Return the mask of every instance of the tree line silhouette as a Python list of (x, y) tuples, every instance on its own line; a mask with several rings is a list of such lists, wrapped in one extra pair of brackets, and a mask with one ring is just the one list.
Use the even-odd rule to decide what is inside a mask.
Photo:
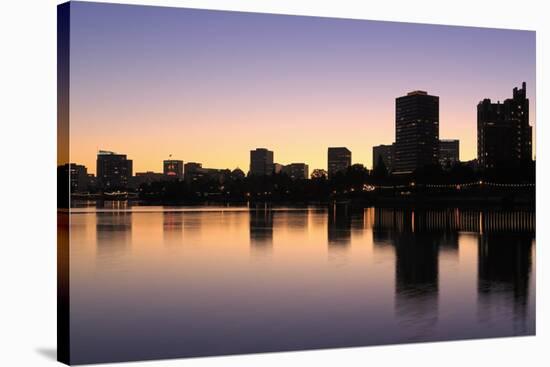
[[(367, 170), (363, 165), (353, 165), (329, 178), (322, 174), (313, 175), (312, 179), (300, 179), (294, 180), (284, 173), (276, 173), (264, 176), (242, 176), (225, 175), (214, 177), (205, 176), (192, 180), (163, 180), (140, 185), (137, 190), (140, 199), (148, 201), (171, 202), (234, 201), (274, 201), (297, 202), (322, 201), (334, 199), (356, 199), (373, 200), (381, 198), (425, 195), (433, 197), (500, 195), (509, 196), (532, 191), (534, 201), (534, 185), (535, 179), (535, 162), (526, 162), (517, 167), (503, 167), (499, 169), (479, 171), (465, 164), (459, 163), (442, 167), (438, 165), (424, 167), (411, 174), (402, 176), (390, 174), (381, 160), (374, 170)], [(499, 183), (500, 186), (483, 185), (467, 186), (468, 183)]]

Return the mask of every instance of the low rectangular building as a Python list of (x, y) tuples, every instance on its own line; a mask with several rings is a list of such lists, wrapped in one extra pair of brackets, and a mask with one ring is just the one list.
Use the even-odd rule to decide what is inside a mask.
[(391, 172), (393, 168), (394, 154), (394, 144), (389, 145), (379, 145), (373, 147), (373, 163), (372, 165), (374, 171), (382, 161), (388, 173), (392, 173)]
[(307, 179), (309, 175), (309, 169), (307, 164), (303, 163), (292, 163), (287, 165), (283, 166), (282, 171), (284, 173), (294, 180), (303, 179)]
[(442, 167), (451, 167), (459, 162), (459, 140), (455, 139), (441, 139), (439, 143), (439, 162)]

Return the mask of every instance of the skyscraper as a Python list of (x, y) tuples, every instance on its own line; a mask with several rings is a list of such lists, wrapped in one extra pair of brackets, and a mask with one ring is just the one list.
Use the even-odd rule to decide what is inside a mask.
[(351, 151), (344, 147), (328, 147), (328, 178), (334, 177), (335, 174), (339, 172), (345, 172), (350, 165), (351, 167)]
[(491, 103), (491, 99), (485, 99), (477, 105), (478, 164), (481, 169), (490, 169), (498, 167), (510, 167), (517, 166), (521, 163), (532, 159), (532, 128), (529, 124), (529, 100), (526, 96), (526, 83), (522, 82), (522, 89), (513, 88), (513, 98), (507, 99), (502, 103)]
[(270, 175), (273, 173), (274, 165), (274, 155), (273, 151), (268, 150), (264, 148), (259, 148), (250, 151), (250, 175), (263, 176)]
[(183, 176), (183, 168), (184, 168), (182, 160), (164, 160), (163, 163), (163, 172), (165, 176), (168, 176), (176, 178), (182, 178)]
[(385, 164), (387, 172), (391, 172), (393, 168), (394, 154), (394, 144), (389, 145), (379, 145), (373, 147), (373, 170), (376, 169), (380, 160)]
[(97, 178), (102, 188), (105, 189), (115, 190), (127, 188), (129, 179), (132, 175), (132, 160), (128, 160), (126, 154), (119, 154), (109, 151), (102, 151), (100, 150), (97, 155)]
[(452, 166), (460, 161), (459, 158), (459, 140), (455, 139), (441, 139), (439, 142), (439, 162), (442, 167)]
[(401, 174), (411, 173), (415, 170), (425, 166), (438, 164), (439, 154), (439, 96), (428, 95), (426, 91), (413, 91), (404, 96), (396, 98), (396, 110), (395, 151), (393, 166), (394, 173)]

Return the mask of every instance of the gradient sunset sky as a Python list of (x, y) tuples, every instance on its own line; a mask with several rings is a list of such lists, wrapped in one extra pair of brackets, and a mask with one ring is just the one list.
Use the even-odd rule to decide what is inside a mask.
[(513, 88), (525, 81), (530, 102), (531, 125), (535, 126), (535, 32), (427, 25), (387, 22), (157, 7), (71, 2), (70, 116), (71, 162), (87, 165), (90, 173), (95, 173), (97, 149), (111, 150), (128, 155), (134, 162), (134, 172), (162, 171), (162, 160), (169, 158), (198, 162), (209, 168), (249, 169), (249, 150), (263, 146), (274, 151), (275, 163), (305, 162), (311, 169), (326, 168), (327, 147), (346, 146), (352, 151), (352, 162), (372, 167), (372, 145), (393, 143), (395, 136), (395, 98), (418, 88), (440, 97), (440, 138), (460, 138), (461, 161), (476, 158), (476, 105), (483, 98), (502, 100), (511, 97)]

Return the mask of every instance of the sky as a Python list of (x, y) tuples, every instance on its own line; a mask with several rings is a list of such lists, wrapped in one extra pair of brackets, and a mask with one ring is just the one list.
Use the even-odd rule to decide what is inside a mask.
[(372, 146), (395, 141), (395, 98), (414, 90), (423, 90), (440, 98), (440, 139), (460, 139), (460, 160), (476, 159), (477, 120), (476, 107), (481, 99), (503, 100), (512, 96), (512, 89), (525, 81), (530, 102), (530, 123), (535, 127), (535, 32), (526, 31), (297, 16), (79, 2), (72, 2), (70, 37), (70, 162), (87, 165), (89, 173), (95, 173), (97, 150), (109, 150), (126, 154), (133, 160), (134, 172), (162, 171), (162, 161), (170, 158), (202, 163), (204, 167), (248, 170), (250, 150), (261, 147), (273, 150), (275, 162), (283, 164), (299, 162), (307, 163), (310, 170), (327, 167), (327, 147), (346, 146), (352, 151), (352, 163), (361, 163), (372, 169)]

